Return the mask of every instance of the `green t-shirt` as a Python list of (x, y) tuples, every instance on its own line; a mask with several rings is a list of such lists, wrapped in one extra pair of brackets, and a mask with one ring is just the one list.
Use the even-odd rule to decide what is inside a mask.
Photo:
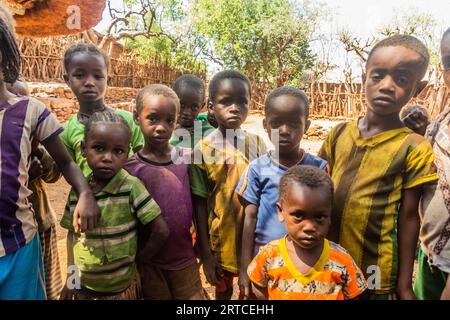
[(203, 138), (212, 132), (215, 128), (209, 124), (207, 120), (207, 116), (204, 114), (199, 114), (195, 122), (193, 130), (189, 130), (185, 129), (178, 125), (173, 133), (171, 138), (169, 142), (171, 145), (180, 147), (189, 148), (193, 149), (196, 144)]
[[(64, 131), (59, 135), (73, 160), (75, 161), (82, 171), (85, 178), (91, 174), (91, 170), (88, 165), (86, 158), (83, 157), (81, 153), (81, 143), (84, 139), (84, 131), (85, 127), (78, 119), (77, 114), (74, 114), (64, 125)], [(125, 110), (115, 109), (114, 111), (119, 115), (123, 117), (129, 125), (132, 133), (132, 136), (130, 146), (130, 156), (134, 155), (133, 149), (144, 145), (144, 139), (139, 127), (134, 122), (132, 113)]]
[[(95, 197), (100, 212), (99, 219), (95, 228), (80, 234), (74, 233), (73, 248), (74, 262), (81, 272), (81, 285), (86, 288), (98, 292), (119, 292), (128, 288), (131, 284), (136, 275), (135, 258), (137, 250), (137, 228), (139, 223), (146, 225), (160, 215), (161, 211), (159, 206), (149, 194), (143, 183), (139, 179), (129, 174), (122, 168)], [(72, 188), (64, 214), (60, 223), (62, 227), (74, 232), (73, 225), (73, 215), (77, 201), (77, 196)]]

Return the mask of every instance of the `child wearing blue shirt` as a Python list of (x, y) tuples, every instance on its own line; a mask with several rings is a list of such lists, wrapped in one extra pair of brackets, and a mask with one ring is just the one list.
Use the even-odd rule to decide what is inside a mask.
[(245, 208), (245, 212), (239, 281), (240, 295), (248, 299), (250, 292), (250, 282), (246, 270), (253, 257), (258, 253), (259, 248), (273, 240), (284, 237), (286, 233), (285, 224), (278, 220), (276, 205), (279, 197), (279, 183), (282, 175), (291, 167), (298, 165), (310, 165), (318, 167), (328, 172), (330, 168), (325, 160), (305, 152), (300, 146), (301, 139), (310, 126), (309, 113), (309, 104), (306, 94), (298, 88), (286, 86), (273, 90), (268, 96), (265, 102), (265, 117), (263, 125), (275, 147), (275, 149), (252, 161), (247, 168), (236, 189)]

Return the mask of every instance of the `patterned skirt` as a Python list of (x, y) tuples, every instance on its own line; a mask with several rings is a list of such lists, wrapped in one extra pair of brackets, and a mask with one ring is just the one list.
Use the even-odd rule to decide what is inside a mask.
[(55, 224), (47, 230), (39, 234), (40, 235), (42, 255), (43, 257), (45, 277), (46, 290), (47, 300), (58, 300), (63, 287), (57, 243), (57, 238)]

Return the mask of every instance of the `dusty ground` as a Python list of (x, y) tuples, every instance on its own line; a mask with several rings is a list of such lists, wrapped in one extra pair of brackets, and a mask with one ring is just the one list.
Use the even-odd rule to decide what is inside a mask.
[[(49, 192), (50, 200), (57, 215), (58, 224), (61, 219), (70, 188), (66, 181), (62, 178), (57, 183), (49, 185)], [(270, 143), (268, 137), (263, 130), (262, 125), (262, 116), (258, 114), (250, 114), (242, 128), (255, 132), (263, 136), (266, 142)], [(66, 244), (65, 240), (67, 232), (58, 225), (57, 226), (58, 244), (61, 266), (64, 277), (67, 263), (66, 256)], [(322, 143), (322, 140), (302, 140), (302, 147), (308, 152), (315, 154), (317, 153)], [(338, 123), (335, 121), (313, 120), (312, 126), (320, 125), (325, 128), (331, 128)], [(202, 272), (202, 279), (204, 282), (204, 286), (211, 297), (214, 297), (213, 289), (206, 281)], [(235, 294), (234, 298), (237, 298), (237, 286), (235, 289)]]

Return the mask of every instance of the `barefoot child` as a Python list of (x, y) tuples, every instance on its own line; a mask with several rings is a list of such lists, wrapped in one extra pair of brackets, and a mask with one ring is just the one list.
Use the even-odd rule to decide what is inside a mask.
[(216, 287), (216, 299), (230, 299), (233, 293), (233, 278), (238, 275), (239, 267), (238, 259), (240, 255), (241, 241), (241, 233), (243, 222), (243, 207), (240, 203), (235, 190), (244, 171), (250, 161), (262, 155), (266, 150), (263, 140), (258, 136), (244, 131), (240, 129), (248, 114), (248, 106), (251, 94), (251, 88), (248, 78), (240, 72), (232, 70), (226, 70), (216, 74), (210, 82), (208, 107), (218, 124), (218, 128), (201, 140), (194, 150), (194, 163), (191, 167), (191, 184), (196, 215), (197, 237), (201, 259), (207, 280)]
[(282, 237), (286, 234), (285, 224), (279, 221), (276, 212), (276, 204), (279, 198), (278, 189), (281, 176), (291, 167), (297, 165), (314, 165), (324, 170), (328, 169), (327, 162), (300, 149), (301, 140), (310, 125), (308, 118), (309, 112), (307, 95), (301, 90), (294, 87), (281, 87), (272, 91), (265, 100), (265, 117), (263, 124), (275, 147), (275, 151), (270, 151), (257, 159), (251, 162), (242, 177), (236, 191), (244, 202), (245, 214), (243, 232), (242, 249), (239, 281), (241, 294), (248, 297), (250, 282), (247, 275), (247, 268), (250, 262), (259, 250), (260, 246)]
[(186, 74), (178, 77), (173, 86), (173, 89), (177, 95), (180, 101), (180, 109), (177, 126), (169, 142), (169, 143), (173, 145), (192, 149), (201, 139), (209, 134), (214, 128), (208, 122), (205, 116), (200, 117), (199, 113), (203, 108), (205, 104), (205, 89), (203, 81), (195, 75)]
[[(170, 145), (169, 140), (175, 128), (180, 105), (178, 98), (174, 91), (163, 85), (150, 85), (141, 90), (136, 99), (135, 121), (140, 127), (145, 140), (144, 147), (133, 157), (128, 160), (126, 167), (129, 173), (137, 177), (143, 181), (148, 191), (160, 206), (162, 214), (169, 227), (170, 235), (166, 243), (155, 257), (143, 260), (138, 266), (142, 284), (144, 299), (183, 300), (193, 300), (204, 299), (198, 265), (195, 257), (190, 230), (193, 220), (193, 210), (189, 179), (188, 166), (191, 160), (191, 150)], [(144, 232), (139, 234), (143, 240), (148, 237), (148, 233)]]
[(84, 127), (87, 121), (94, 112), (103, 112), (107, 110), (112, 110), (123, 117), (127, 122), (131, 129), (132, 133), (130, 144), (130, 156), (134, 152), (140, 149), (143, 144), (143, 138), (138, 126), (134, 123), (132, 114), (128, 111), (117, 109), (114, 110), (106, 106), (104, 99), (106, 94), (109, 68), (109, 57), (94, 45), (81, 43), (71, 47), (65, 52), (64, 59), (65, 74), (64, 79), (77, 98), (80, 108), (77, 114), (73, 115), (64, 126), (64, 130), (61, 137), (69, 153), (82, 170), (84, 175), (88, 176), (91, 172), (85, 158), (81, 153), (81, 143), (84, 139)]
[(317, 167), (304, 165), (291, 167), (280, 180), (279, 200), (277, 203), (278, 219), (286, 224), (287, 235), (262, 247), (259, 252), (248, 267), (248, 274), (253, 284), (253, 290), (259, 299), (282, 300), (334, 300), (353, 299), (359, 296), (367, 287), (364, 276), (346, 250), (334, 242), (325, 239), (327, 233), (330, 226), (333, 197), (333, 187), (331, 179), (327, 173)]
[(137, 227), (139, 223), (151, 232), (151, 236), (140, 253), (145, 259), (151, 259), (158, 251), (167, 239), (168, 231), (166, 224), (160, 214), (160, 208), (147, 192), (142, 182), (138, 179), (129, 175), (123, 168), (128, 157), (131, 134), (128, 124), (121, 116), (112, 111), (96, 112), (90, 118), (85, 127), (84, 140), (81, 145), (82, 156), (85, 156), (92, 173), (88, 178), (90, 186), (100, 209), (100, 213), (98, 227), (83, 233), (76, 233), (70, 223), (73, 214), (74, 204), (77, 198), (72, 190), (60, 225), (69, 230), (67, 238), (68, 267), (75, 264), (80, 271), (81, 288), (65, 288), (62, 298), (72, 300), (131, 300), (140, 298), (140, 289), (137, 277), (135, 260), (137, 249)]
[(79, 196), (78, 201), (74, 203), (74, 218), (70, 223), (83, 230), (91, 228), (95, 225), (98, 212), (97, 206), (87, 183), (78, 167), (71, 159), (58, 136), (63, 129), (54, 115), (40, 102), (32, 98), (13, 95), (7, 89), (6, 84), (13, 85), (19, 77), (21, 58), (15, 37), (12, 19), (7, 10), (0, 6), (0, 141), (1, 166), (0, 171), (0, 222), (0, 300), (9, 299), (29, 299), (33, 300), (45, 299), (45, 285), (43, 277), (44, 271), (39, 239), (33, 211), (27, 197), (32, 193), (28, 187), (30, 161), (32, 150), (32, 138), (42, 144), (56, 163), (69, 184), (73, 186)]
[(368, 106), (366, 115), (352, 122), (339, 124), (330, 133), (319, 152), (319, 156), (329, 161), (335, 189), (335, 197), (329, 238), (343, 246), (351, 255), (364, 273), (368, 281), (369, 289), (363, 297), (367, 299), (396, 299), (415, 299), (412, 289), (412, 275), (420, 221), (419, 220), (418, 208), (424, 185), (437, 179), (433, 164), (433, 153), (429, 142), (405, 127), (399, 117), (400, 110), (414, 96), (420, 92), (424, 85), (421, 81), (426, 72), (429, 60), (428, 50), (419, 40), (411, 36), (397, 35), (381, 40), (371, 51), (366, 63), (366, 78), (364, 83)]

